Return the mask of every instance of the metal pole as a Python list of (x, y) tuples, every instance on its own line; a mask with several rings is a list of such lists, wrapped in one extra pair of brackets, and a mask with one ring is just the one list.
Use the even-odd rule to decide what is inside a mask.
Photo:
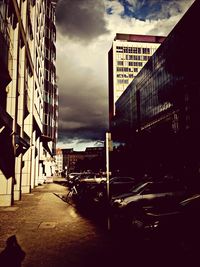
[(111, 138), (111, 137), (110, 133), (106, 132), (106, 172), (107, 184), (106, 182), (107, 186), (106, 185), (107, 193), (107, 226), (109, 231), (110, 229), (110, 221), (109, 208), (110, 202), (109, 204), (110, 198), (110, 190), (109, 186), (110, 188), (109, 179), (109, 142)]

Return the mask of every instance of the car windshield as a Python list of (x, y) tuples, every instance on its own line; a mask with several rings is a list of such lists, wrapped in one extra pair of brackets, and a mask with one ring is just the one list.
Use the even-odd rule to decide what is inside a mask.
[(129, 182), (134, 182), (134, 178), (128, 177), (112, 177), (110, 180), (110, 182), (122, 182), (120, 183)]
[(138, 193), (148, 185), (150, 183), (141, 183), (143, 184), (139, 184), (131, 188), (133, 189), (129, 190), (133, 193), (137, 194)]
[(184, 200), (180, 203), (182, 206), (185, 206), (195, 203), (195, 202), (198, 203), (199, 206), (200, 199), (200, 195), (198, 194), (196, 194), (192, 196), (191, 197)]

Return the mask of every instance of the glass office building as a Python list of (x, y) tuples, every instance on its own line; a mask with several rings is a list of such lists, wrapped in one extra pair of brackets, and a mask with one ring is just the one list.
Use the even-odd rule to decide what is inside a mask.
[(199, 118), (200, 110), (200, 80), (198, 72), (198, 65), (200, 61), (200, 54), (199, 52), (200, 42), (196, 37), (199, 21), (200, 2), (196, 1), (186, 13), (136, 77), (116, 103), (116, 115), (112, 122), (112, 128), (113, 136), (119, 140), (124, 141), (131, 147), (133, 147), (133, 154), (136, 154), (135, 158), (140, 155), (142, 160), (150, 161), (154, 160), (156, 165), (167, 165), (169, 170), (176, 173), (178, 170), (190, 168), (190, 173), (198, 174), (200, 158), (198, 155), (200, 152), (200, 144), (199, 140), (200, 132), (200, 122)]

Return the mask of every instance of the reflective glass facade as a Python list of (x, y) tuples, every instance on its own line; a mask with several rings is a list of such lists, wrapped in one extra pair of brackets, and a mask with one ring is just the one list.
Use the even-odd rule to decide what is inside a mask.
[[(198, 92), (199, 82), (198, 68), (196, 68), (196, 62), (200, 62), (199, 41), (194, 37), (197, 30), (198, 20), (196, 11), (199, 7), (199, 3), (195, 3), (165, 40), (155, 53), (149, 60), (144, 67), (122, 95), (116, 103), (116, 115), (113, 121), (115, 125), (120, 127), (120, 124), (125, 124), (137, 131), (142, 130), (155, 124), (159, 121), (171, 116), (179, 119), (179, 127), (186, 129), (198, 126), (192, 124), (195, 115), (195, 111), (199, 109), (196, 104), (196, 98), (200, 96)], [(183, 122), (183, 115), (185, 118), (185, 125)], [(177, 116), (174, 116), (175, 112)]]
[[(200, 2), (196, 1), (186, 13), (136, 77), (116, 103), (116, 115), (112, 122), (112, 128), (113, 136), (120, 140), (125, 141), (131, 146), (136, 142), (140, 142), (140, 150), (143, 149), (143, 153), (146, 153), (147, 149), (151, 149), (152, 154), (155, 158), (155, 153), (160, 153), (160, 157), (164, 158), (171, 157), (172, 152), (178, 157), (175, 159), (185, 157), (182, 162), (190, 161), (195, 158), (195, 162), (200, 162), (194, 155), (199, 154), (200, 144), (199, 140), (200, 132), (200, 122), (199, 118), (200, 110), (200, 77), (199, 73), (200, 51), (199, 52), (200, 42), (196, 35), (198, 31), (200, 6)], [(146, 147), (142, 146), (145, 142)]]

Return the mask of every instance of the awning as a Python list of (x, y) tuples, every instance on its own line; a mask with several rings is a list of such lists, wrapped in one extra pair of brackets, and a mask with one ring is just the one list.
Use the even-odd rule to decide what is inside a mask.
[(52, 158), (53, 156), (53, 154), (50, 148), (49, 147), (47, 142), (43, 142), (43, 146), (45, 150), (49, 153)]
[(41, 140), (43, 144), (44, 149), (51, 155), (52, 158), (53, 156), (53, 154), (51, 150), (48, 145), (48, 142), (52, 141), (52, 138), (48, 136), (44, 135), (41, 135)]
[(16, 156), (20, 156), (18, 155), (23, 154), (29, 149), (30, 145), (27, 141), (18, 135), (15, 136), (16, 152)]
[(7, 130), (8, 134), (12, 133), (13, 118), (6, 112), (4, 108), (0, 106), (0, 128), (5, 127), (3, 128), (7, 128)]
[(1, 131), (0, 136), (0, 168), (2, 172), (8, 180), (11, 177), (15, 178), (15, 160), (14, 149), (12, 141), (12, 137), (6, 127)]

